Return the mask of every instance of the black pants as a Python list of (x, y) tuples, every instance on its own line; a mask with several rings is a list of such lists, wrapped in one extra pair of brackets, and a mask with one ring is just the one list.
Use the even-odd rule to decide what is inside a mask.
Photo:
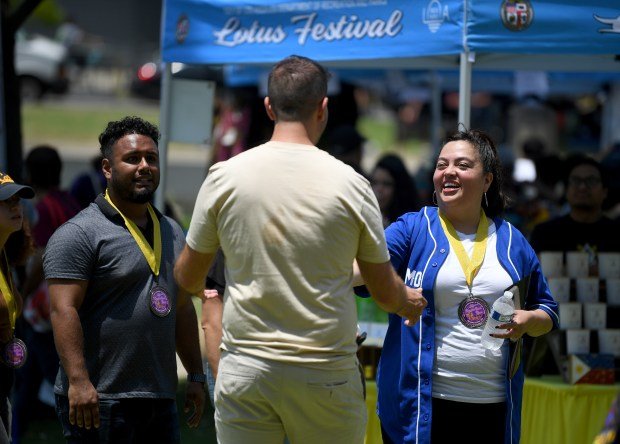
[[(479, 404), (449, 401), (433, 398), (432, 409), (431, 443), (438, 444), (460, 443), (465, 444), (502, 444), (504, 440), (506, 419), (506, 403)], [(384, 444), (398, 444), (390, 439), (382, 428), (382, 435)]]
[(69, 402), (66, 396), (56, 395), (56, 410), (63, 429), (63, 434), (68, 444), (180, 444), (180, 429), (176, 401), (172, 399), (131, 398), (123, 399), (99, 399), (99, 407), (101, 426), (97, 429), (93, 428), (87, 429), (70, 424), (69, 417)]

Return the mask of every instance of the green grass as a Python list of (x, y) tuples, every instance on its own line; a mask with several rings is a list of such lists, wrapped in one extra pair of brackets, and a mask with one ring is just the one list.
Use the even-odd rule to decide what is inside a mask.
[(109, 121), (116, 120), (127, 115), (137, 115), (153, 123), (158, 124), (159, 112), (157, 107), (126, 103), (119, 106), (111, 103), (99, 105), (95, 104), (78, 104), (72, 106), (56, 102), (44, 102), (39, 104), (23, 104), (22, 109), (22, 127), (24, 139), (28, 141), (60, 141), (93, 144)]
[[(206, 402), (207, 403), (200, 426), (196, 429), (190, 429), (185, 423), (186, 419), (186, 415), (183, 411), (183, 407), (185, 388), (185, 381), (180, 381), (177, 396), (177, 404), (179, 412), (179, 418), (181, 426), (181, 443), (186, 444), (216, 444), (215, 431), (215, 427), (213, 417), (213, 411), (207, 397)], [(23, 444), (64, 444), (65, 440), (62, 436), (62, 432), (60, 424), (57, 420), (53, 419), (35, 421), (31, 423), (25, 437), (21, 440)]]
[[(127, 101), (115, 102), (69, 104), (61, 102), (48, 101), (40, 103), (27, 103), (22, 106), (22, 120), (24, 140), (30, 142), (35, 141), (39, 143), (46, 141), (53, 142), (61, 141), (66, 143), (92, 145), (109, 121), (116, 120), (127, 115), (137, 115), (155, 124), (159, 123), (159, 108), (153, 104)], [(415, 154), (423, 147), (424, 141), (413, 139), (402, 142), (397, 141), (397, 135), (396, 122), (392, 119), (378, 119), (362, 116), (358, 122), (358, 128), (361, 133), (382, 151), (394, 151)]]
[(363, 116), (358, 119), (357, 127), (360, 133), (382, 152), (397, 152), (404, 155), (416, 155), (428, 147), (428, 141), (416, 139), (410, 139), (403, 141), (397, 140), (397, 122), (393, 119), (375, 119), (367, 116)]

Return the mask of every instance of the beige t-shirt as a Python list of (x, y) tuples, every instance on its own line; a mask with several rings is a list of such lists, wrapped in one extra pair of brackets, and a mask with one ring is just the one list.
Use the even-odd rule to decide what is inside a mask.
[(352, 285), (352, 263), (354, 258), (373, 263), (383, 263), (389, 260), (378, 204), (368, 181), (349, 167), (314, 146), (277, 142), (269, 142), (212, 167), (198, 195), (186, 243), (197, 252), (214, 253), (220, 245), (226, 258), (226, 289), (224, 300), (222, 349), (279, 361), (331, 368), (349, 367), (355, 364), (356, 308)]

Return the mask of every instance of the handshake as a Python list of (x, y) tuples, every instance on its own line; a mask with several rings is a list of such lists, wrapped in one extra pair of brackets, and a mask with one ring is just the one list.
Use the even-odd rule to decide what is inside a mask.
[(405, 286), (405, 291), (406, 295), (403, 304), (394, 312), (405, 319), (405, 325), (412, 326), (416, 324), (419, 320), (425, 307), (427, 306), (427, 301), (422, 294), (422, 288), (412, 288)]
[(392, 267), (391, 263), (387, 262), (378, 264), (370, 263), (358, 259), (353, 262), (353, 286), (366, 285), (373, 299), (381, 309), (390, 313), (395, 313), (404, 318), (405, 318), (405, 325), (412, 326), (418, 322), (424, 309), (427, 305), (427, 301), (422, 294), (422, 288), (411, 288), (405, 285), (403, 281), (396, 273)]

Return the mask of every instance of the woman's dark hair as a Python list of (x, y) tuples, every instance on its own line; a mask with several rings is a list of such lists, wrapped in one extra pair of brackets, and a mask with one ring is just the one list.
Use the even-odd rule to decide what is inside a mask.
[(24, 266), (28, 257), (34, 252), (34, 246), (29, 224), (26, 218), (24, 218), (22, 229), (11, 234), (7, 240), (4, 247), (7, 257), (9, 265), (17, 267), (18, 266)]
[(400, 216), (405, 213), (419, 210), (421, 206), (418, 192), (414, 182), (408, 172), (403, 162), (399, 156), (394, 154), (387, 154), (380, 158), (373, 170), (382, 169), (388, 172), (394, 181), (394, 194), (391, 202), (386, 210), (386, 216), (389, 222), (393, 222)]
[(493, 180), (486, 194), (487, 198), (482, 200), (482, 205), (487, 216), (492, 218), (502, 215), (508, 203), (502, 189), (503, 183), (502, 168), (496, 148), (493, 141), (487, 134), (482, 131), (469, 129), (463, 129), (452, 134), (447, 137), (443, 145), (455, 141), (465, 141), (469, 143), (477, 150), (485, 173), (492, 173)]

